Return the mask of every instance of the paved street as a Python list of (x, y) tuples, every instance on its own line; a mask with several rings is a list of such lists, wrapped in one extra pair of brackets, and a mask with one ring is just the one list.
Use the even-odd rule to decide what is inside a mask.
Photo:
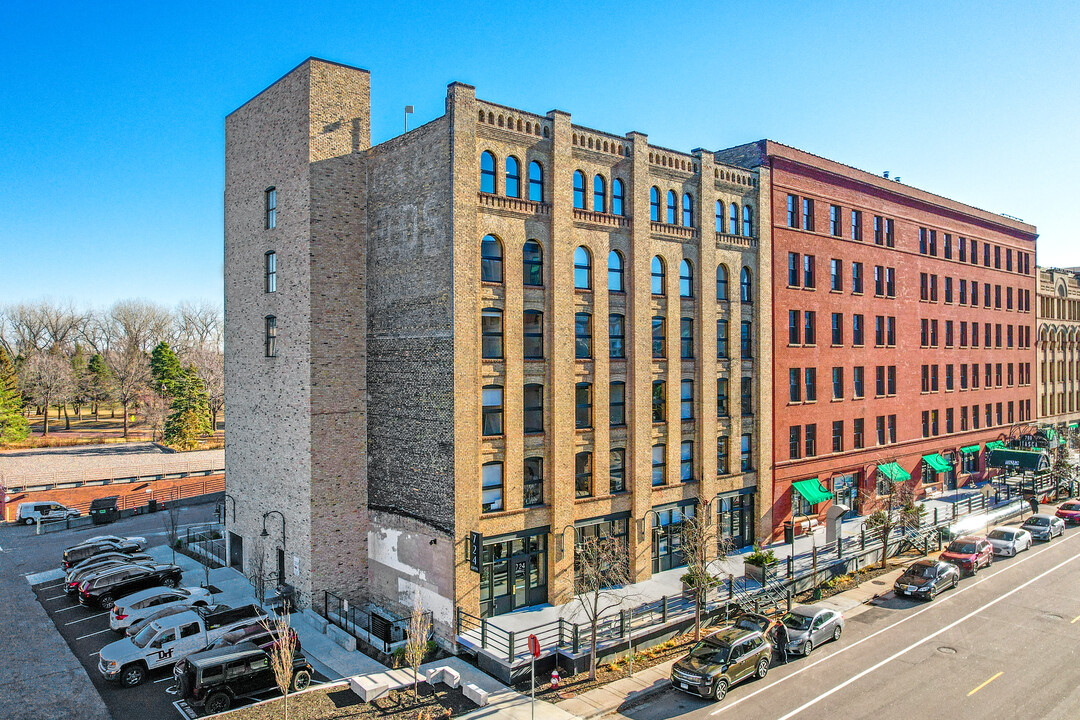
[[(100, 534), (138, 535), (146, 537), (152, 546), (165, 543), (161, 515), (140, 515), (101, 527), (89, 527), (38, 536), (30, 526), (0, 526), (0, 602), (12, 624), (5, 642), (0, 643), (0, 666), (3, 670), (3, 678), (0, 682), (0, 718), (11, 720), (50, 718), (78, 718), (85, 720), (111, 717), (79, 660), (74, 655), (37, 599), (25, 577), (30, 574), (58, 569), (63, 549), (87, 537)], [(184, 525), (205, 523), (214, 519), (214, 505), (210, 503), (181, 508), (180, 521)]]
[(890, 592), (872, 606), (850, 615), (843, 639), (820, 648), (809, 658), (793, 659), (788, 665), (774, 668), (765, 680), (737, 685), (722, 703), (711, 703), (671, 690), (621, 715), (636, 720), (727, 718), (874, 718), (880, 720), (923, 718), (1075, 718), (1080, 695), (1077, 643), (1080, 639), (1080, 601), (1074, 592), (1080, 579), (1080, 531), (1068, 529), (1064, 538), (1038, 545), (1016, 558), (1004, 559), (930, 603), (894, 598)]

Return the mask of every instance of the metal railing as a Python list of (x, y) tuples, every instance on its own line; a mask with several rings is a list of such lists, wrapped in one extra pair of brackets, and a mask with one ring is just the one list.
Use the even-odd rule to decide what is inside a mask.
[(221, 567), (225, 566), (226, 552), (223, 527), (218, 524), (208, 524), (206, 525), (186, 528), (184, 542), (189, 551), (195, 554), (214, 561)]
[[(348, 600), (332, 592), (324, 590), (324, 600), (321, 612), (317, 607), (315, 611), (330, 623), (362, 641), (386, 653), (391, 653), (406, 642), (408, 638), (412, 615), (401, 617), (392, 616), (387, 613), (370, 612), (361, 607), (352, 606)], [(433, 617), (431, 611), (424, 611), (430, 628)]]

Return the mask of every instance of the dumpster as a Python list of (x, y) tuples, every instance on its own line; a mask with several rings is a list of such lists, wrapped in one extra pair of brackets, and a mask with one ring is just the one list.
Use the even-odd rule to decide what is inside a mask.
[(114, 522), (119, 518), (118, 500), (118, 496), (112, 496), (94, 499), (91, 503), (89, 513), (94, 525), (100, 525)]
[(151, 498), (148, 503), (148, 512), (153, 513), (157, 512), (158, 508), (158, 502), (155, 498)]

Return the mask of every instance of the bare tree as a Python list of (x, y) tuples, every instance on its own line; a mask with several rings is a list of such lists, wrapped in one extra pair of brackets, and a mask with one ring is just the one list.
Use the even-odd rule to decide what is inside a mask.
[(283, 612), (272, 620), (266, 618), (260, 623), (275, 639), (268, 651), (270, 666), (273, 672), (276, 684), (283, 696), (283, 703), (284, 719), (288, 720), (288, 696), (290, 689), (302, 689), (307, 686), (309, 679), (303, 670), (304, 675), (301, 679), (301, 673), (296, 673), (294, 678), (294, 641), (295, 633), (291, 628), (288, 614)]
[[(887, 566), (889, 539), (895, 529), (916, 529), (921, 525), (922, 517), (926, 512), (925, 507), (915, 502), (915, 493), (911, 480), (892, 483), (890, 493), (883, 497), (876, 498), (878, 507), (866, 519), (864, 524), (867, 528), (880, 530), (882, 534), (882, 548), (881, 569)], [(863, 503), (870, 505), (874, 503), (875, 498), (866, 498)]]
[(88, 313), (77, 309), (71, 300), (56, 302), (46, 299), (39, 304), (38, 311), (47, 336), (47, 341), (51, 347), (67, 353), (82, 336), (84, 328), (88, 321)]
[(257, 542), (256, 552), (249, 558), (245, 572), (245, 576), (251, 585), (256, 596), (257, 600), (260, 605), (264, 603), (268, 582), (266, 570), (266, 554), (264, 544), (261, 539)]
[(432, 627), (430, 617), (424, 610), (420, 593), (418, 588), (414, 594), (412, 614), (410, 620), (407, 640), (404, 653), (406, 662), (412, 670), (414, 678), (413, 691), (413, 701), (416, 702), (418, 697), (418, 689), (419, 667), (423, 662), (426, 654), (428, 641)]
[(115, 303), (108, 311), (105, 320), (110, 341), (110, 350), (118, 344), (126, 351), (132, 347), (147, 354), (160, 340), (171, 341), (173, 326), (171, 313), (164, 307), (142, 300), (123, 300)]
[(708, 590), (720, 584), (720, 578), (711, 573), (710, 568), (714, 560), (723, 560), (727, 545), (716, 541), (716, 522), (709, 522), (707, 511), (703, 516), (684, 517), (681, 523), (680, 533), (683, 556), (686, 562), (687, 569), (681, 580), (694, 594), (695, 608), (694, 637), (695, 641), (700, 640), (701, 613), (706, 601)]
[(44, 316), (39, 306), (32, 303), (18, 303), (7, 307), (4, 312), (11, 335), (14, 347), (9, 349), (13, 357), (20, 355), (27, 358), (34, 354), (47, 348), (49, 336)]
[(611, 537), (587, 536), (575, 545), (575, 590), (579, 605), (589, 621), (591, 632), (589, 678), (593, 681), (596, 677), (597, 647), (597, 626), (602, 615), (621, 604), (625, 594), (616, 589), (629, 582), (628, 549), (624, 542)]
[(26, 363), (22, 372), (24, 387), (34, 402), (44, 407), (43, 428), (43, 436), (48, 436), (48, 417), (50, 403), (64, 403), (72, 391), (72, 373), (71, 366), (66, 359), (56, 353), (36, 353)]
[(179, 535), (180, 508), (177, 502), (173, 501), (167, 503), (165, 511), (161, 516), (166, 535), (172, 555), (172, 563), (175, 564), (175, 558)]
[(124, 413), (123, 436), (127, 438), (129, 430), (129, 409), (149, 383), (150, 375), (148, 356), (135, 342), (128, 342), (121, 349), (111, 350), (104, 356), (113, 380), (113, 398), (121, 404)]
[(207, 301), (200, 302), (182, 302), (176, 310), (177, 332), (177, 347), (184, 351), (202, 349), (220, 350), (222, 342), (223, 320), (220, 309)]
[(224, 355), (220, 350), (214, 347), (202, 347), (191, 351), (185, 355), (185, 359), (192, 363), (207, 392), (211, 417), (211, 433), (216, 432), (218, 417), (224, 407), (225, 394), (224, 381)]

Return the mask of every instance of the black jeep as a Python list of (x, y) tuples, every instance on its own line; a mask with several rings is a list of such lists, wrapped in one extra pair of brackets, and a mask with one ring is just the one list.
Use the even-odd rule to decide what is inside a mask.
[[(252, 698), (277, 689), (269, 654), (251, 642), (243, 642), (236, 645), (219, 647), (189, 656), (178, 679), (179, 695), (196, 711), (207, 715), (225, 712), (239, 700)], [(303, 690), (310, 684), (313, 670), (302, 653), (296, 652), (293, 658), (293, 674), (291, 691)]]

